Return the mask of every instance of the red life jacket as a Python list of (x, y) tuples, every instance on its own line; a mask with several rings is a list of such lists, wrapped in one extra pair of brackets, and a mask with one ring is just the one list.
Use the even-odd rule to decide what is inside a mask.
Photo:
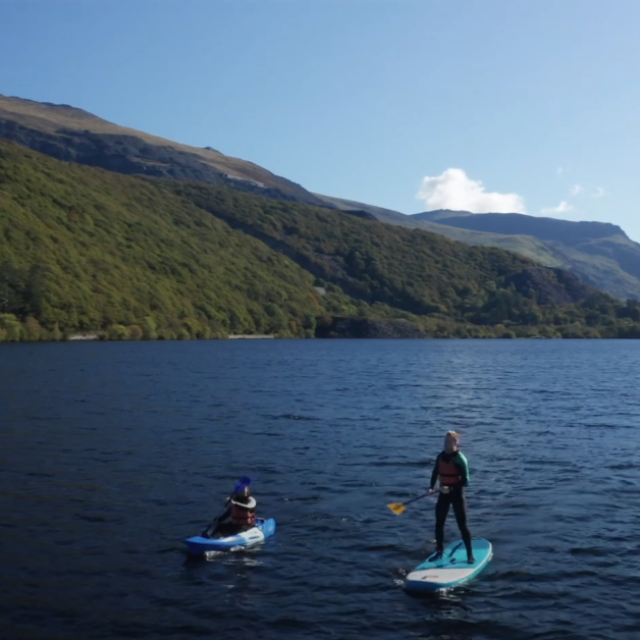
[(438, 471), (440, 485), (455, 485), (461, 483), (462, 478), (459, 467), (454, 462), (454, 455), (450, 458), (449, 462), (446, 462), (441, 455), (439, 460)]
[(255, 511), (253, 512), (246, 508), (241, 507), (236, 504), (232, 504), (231, 511), (231, 519), (233, 524), (240, 526), (250, 526), (254, 525), (256, 520), (256, 516)]

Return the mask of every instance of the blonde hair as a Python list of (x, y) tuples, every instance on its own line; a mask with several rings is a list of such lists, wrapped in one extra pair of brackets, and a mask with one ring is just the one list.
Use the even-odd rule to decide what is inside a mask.
[(457, 442), (460, 438), (460, 434), (455, 431), (451, 430), (446, 433), (447, 436), (450, 436), (456, 439)]

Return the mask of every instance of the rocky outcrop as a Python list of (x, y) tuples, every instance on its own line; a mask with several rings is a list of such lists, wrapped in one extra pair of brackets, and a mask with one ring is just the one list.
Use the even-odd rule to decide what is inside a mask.
[(275, 175), (270, 176), (271, 185), (246, 177), (233, 175), (212, 165), (199, 155), (174, 146), (151, 144), (141, 137), (130, 135), (97, 133), (88, 129), (82, 130), (60, 128), (54, 133), (25, 126), (6, 117), (0, 111), (0, 137), (62, 161), (78, 163), (128, 175), (138, 175), (177, 180), (189, 180), (230, 187), (236, 190), (273, 199), (331, 208), (336, 207), (321, 200), (294, 182)]
[(594, 294), (599, 293), (596, 289), (580, 281), (576, 275), (560, 269), (541, 268), (528, 268), (510, 277), (508, 281), (514, 285), (517, 291), (525, 295), (531, 290), (535, 292), (538, 305), (561, 305), (577, 303), (582, 301)]

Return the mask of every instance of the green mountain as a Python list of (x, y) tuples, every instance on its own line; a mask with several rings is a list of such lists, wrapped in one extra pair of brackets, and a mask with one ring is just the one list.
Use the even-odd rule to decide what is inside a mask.
[(346, 212), (355, 211), (368, 213), (381, 222), (412, 228), (428, 230), (471, 245), (492, 246), (515, 252), (548, 267), (561, 268), (573, 273), (585, 282), (622, 300), (630, 298), (640, 300), (640, 245), (629, 238), (619, 226), (607, 223), (591, 222), (577, 222), (517, 214), (473, 214), (469, 212), (441, 210), (409, 215), (352, 201), (315, 194), (320, 198)]
[(280, 200), (320, 206), (387, 223), (430, 231), (467, 244), (496, 247), (515, 252), (544, 266), (566, 269), (584, 281), (621, 299), (640, 299), (640, 245), (632, 241), (616, 225), (601, 225), (595, 235), (585, 235), (578, 225), (596, 225), (600, 223), (578, 223), (525, 216), (442, 211), (409, 216), (383, 208), (312, 193), (294, 183), (250, 162), (227, 156), (209, 147), (195, 148), (111, 123), (74, 107), (0, 96), (0, 137), (56, 158), (127, 174), (182, 180), (193, 180)]
[(177, 196), (160, 183), (58, 161), (9, 143), (0, 143), (0, 313), (11, 313), (24, 322), (32, 317), (50, 334), (102, 330), (113, 336), (159, 335), (166, 338), (222, 336), (230, 333), (272, 333), (313, 335), (316, 315), (355, 312), (345, 295), (335, 289), (321, 297), (313, 287), (313, 277), (291, 260)]
[(229, 188), (191, 182), (134, 177), (60, 161), (9, 142), (0, 142), (0, 339), (53, 339), (78, 331), (93, 331), (110, 338), (204, 338), (239, 333), (291, 336), (374, 335), (414, 335), (451, 336), (640, 336), (640, 304), (620, 304), (561, 270), (541, 268), (520, 256), (493, 248), (471, 247), (422, 230), (397, 227), (330, 209), (245, 194)]

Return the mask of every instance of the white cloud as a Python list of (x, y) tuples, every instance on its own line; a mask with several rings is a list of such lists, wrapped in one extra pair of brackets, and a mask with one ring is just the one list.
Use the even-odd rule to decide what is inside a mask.
[(457, 211), (462, 210), (477, 213), (525, 213), (525, 205), (522, 197), (516, 194), (508, 194), (493, 192), (486, 192), (482, 181), (470, 179), (464, 170), (456, 168), (449, 168), (439, 176), (424, 178), (416, 197), (425, 201), (427, 210), (448, 209)]
[(571, 194), (572, 196), (576, 196), (584, 191), (584, 189), (581, 185), (577, 184), (576, 184), (571, 187)]
[(559, 205), (555, 207), (542, 209), (540, 213), (547, 214), (559, 214), (568, 212), (573, 210), (573, 206), (562, 200)]
[(598, 187), (596, 191), (593, 195), (594, 198), (599, 198), (604, 196), (605, 194), (605, 192), (603, 188), (602, 187)]

